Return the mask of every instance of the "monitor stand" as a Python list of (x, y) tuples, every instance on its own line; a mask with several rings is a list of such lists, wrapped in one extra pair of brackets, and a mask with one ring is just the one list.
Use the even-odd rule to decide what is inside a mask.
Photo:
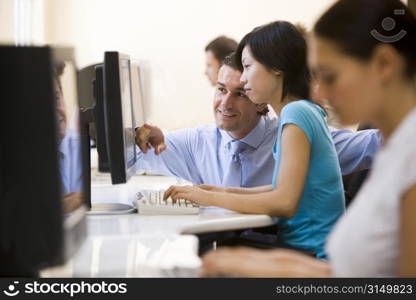
[(87, 167), (83, 175), (83, 181), (85, 188), (85, 193), (86, 199), (85, 203), (88, 205), (89, 211), (87, 211), (87, 215), (104, 215), (125, 214), (129, 214), (135, 212), (136, 208), (130, 205), (119, 203), (96, 203), (92, 204), (91, 199), (91, 157), (90, 140), (89, 127), (91, 122), (94, 122), (95, 118), (95, 106), (80, 109), (81, 129), (81, 133), (83, 158), (85, 159), (84, 163)]
[(89, 211), (86, 213), (89, 215), (104, 215), (123, 214), (127, 214), (135, 212), (136, 208), (130, 205), (119, 203), (93, 203)]

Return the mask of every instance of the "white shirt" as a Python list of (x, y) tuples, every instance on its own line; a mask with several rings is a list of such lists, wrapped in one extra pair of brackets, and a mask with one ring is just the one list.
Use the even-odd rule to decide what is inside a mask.
[(376, 156), (373, 169), (368, 179), (345, 214), (339, 221), (329, 238), (326, 249), (329, 256), (332, 271), (338, 277), (383, 277), (396, 276), (398, 264), (401, 208), (401, 196), (416, 183), (416, 108), (405, 118)]

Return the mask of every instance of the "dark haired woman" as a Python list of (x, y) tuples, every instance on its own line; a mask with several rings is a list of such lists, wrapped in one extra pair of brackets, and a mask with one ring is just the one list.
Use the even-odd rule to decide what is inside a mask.
[(284, 246), (310, 251), (320, 258), (325, 258), (324, 244), (328, 234), (344, 210), (344, 197), (340, 169), (335, 149), (325, 120), (326, 114), (319, 106), (309, 101), (309, 74), (306, 57), (306, 42), (297, 28), (288, 22), (278, 21), (257, 28), (245, 36), (239, 45), (236, 56), (236, 61), (243, 71), (241, 78), (245, 83), (245, 91), (252, 102), (259, 104), (266, 103), (271, 104), (276, 113), (280, 115), (277, 140), (273, 148), (276, 163), (272, 185), (253, 189), (229, 188), (225, 190), (208, 186), (199, 187), (172, 187), (166, 192), (166, 196), (171, 195), (173, 199), (182, 198), (207, 206), (217, 206), (245, 213), (258, 213), (279, 217), (279, 226), (278, 238)]
[(204, 275), (227, 273), (242, 276), (304, 276), (379, 277), (402, 276), (416, 277), (416, 144), (415, 140), (416, 124), (416, 19), (400, 0), (342, 0), (333, 5), (319, 20), (315, 26), (316, 58), (312, 59), (322, 93), (330, 102), (344, 123), (355, 123), (359, 121), (370, 121), (382, 130), (385, 143), (376, 158), (370, 175), (346, 214), (342, 217), (329, 237), (327, 247), (329, 262), (317, 260), (293, 251), (262, 251), (245, 249), (229, 250), (219, 250), (206, 256), (204, 260)]

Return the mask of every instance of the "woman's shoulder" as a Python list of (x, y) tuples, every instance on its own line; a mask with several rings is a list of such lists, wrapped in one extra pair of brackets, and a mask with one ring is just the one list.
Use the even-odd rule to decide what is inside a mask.
[(281, 115), (283, 117), (294, 117), (299, 116), (309, 118), (325, 118), (326, 114), (324, 110), (318, 105), (308, 100), (297, 100), (299, 101), (295, 101), (291, 102), (284, 106), (282, 110)]

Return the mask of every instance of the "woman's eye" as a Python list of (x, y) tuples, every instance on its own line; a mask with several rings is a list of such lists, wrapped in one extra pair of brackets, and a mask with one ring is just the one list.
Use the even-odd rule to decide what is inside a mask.
[(327, 84), (333, 84), (335, 80), (335, 76), (333, 75), (328, 75), (323, 77), (323, 81)]
[(225, 88), (221, 87), (218, 87), (217, 90), (223, 93), (225, 92)]
[(246, 98), (248, 97), (243, 93), (240, 92), (236, 94), (238, 95), (236, 96)]
[(325, 84), (328, 85), (330, 85), (334, 83), (336, 79), (336, 75), (331, 73), (327, 73), (329, 74), (321, 74), (320, 77), (320, 81)]

